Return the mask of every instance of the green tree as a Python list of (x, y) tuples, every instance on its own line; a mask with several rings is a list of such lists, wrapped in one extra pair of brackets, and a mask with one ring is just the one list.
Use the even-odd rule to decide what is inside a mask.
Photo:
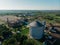
[(10, 38), (6, 40), (5, 39), (2, 45), (17, 45), (17, 40), (14, 38)]

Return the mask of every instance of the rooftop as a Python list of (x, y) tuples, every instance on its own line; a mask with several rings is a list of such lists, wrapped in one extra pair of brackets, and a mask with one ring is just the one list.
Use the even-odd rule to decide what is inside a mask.
[(37, 21), (34, 21), (28, 25), (34, 27), (40, 27), (44, 25), (40, 22), (38, 21)]

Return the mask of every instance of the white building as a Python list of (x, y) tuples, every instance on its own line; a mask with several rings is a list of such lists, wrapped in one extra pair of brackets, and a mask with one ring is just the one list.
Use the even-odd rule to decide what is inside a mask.
[(29, 33), (31, 38), (37, 39), (41, 39), (43, 36), (46, 23), (44, 22), (40, 23), (39, 21), (34, 21), (28, 25), (29, 29)]

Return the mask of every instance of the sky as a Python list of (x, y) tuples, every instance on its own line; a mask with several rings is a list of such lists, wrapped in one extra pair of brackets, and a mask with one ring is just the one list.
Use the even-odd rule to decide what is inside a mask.
[(0, 0), (0, 10), (60, 10), (60, 0)]

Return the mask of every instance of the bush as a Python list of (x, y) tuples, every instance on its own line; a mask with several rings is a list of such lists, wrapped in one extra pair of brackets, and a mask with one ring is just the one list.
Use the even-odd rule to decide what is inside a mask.
[(3, 44), (1, 45), (17, 45), (17, 42), (15, 38), (9, 38), (11, 39), (4, 40)]
[(60, 18), (56, 18), (55, 21), (59, 23), (60, 23)]
[(56, 14), (56, 16), (60, 16), (60, 14)]
[(46, 16), (43, 18), (50, 20), (54, 20), (54, 17), (52, 16), (48, 16), (50, 15)]

